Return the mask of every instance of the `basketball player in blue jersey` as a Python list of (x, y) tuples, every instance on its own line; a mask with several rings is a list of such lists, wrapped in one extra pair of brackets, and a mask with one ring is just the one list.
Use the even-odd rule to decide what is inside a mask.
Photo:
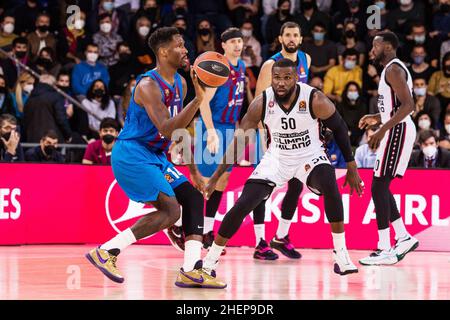
[[(198, 168), (193, 163), (189, 166), (192, 173), (196, 174), (199, 172), (204, 178), (205, 183), (216, 169), (222, 159), (222, 157), (228, 146), (233, 140), (234, 134), (244, 99), (245, 77), (245, 63), (240, 59), (243, 48), (243, 36), (240, 30), (236, 28), (230, 28), (222, 33), (221, 38), (224, 55), (229, 61), (230, 71), (229, 78), (225, 84), (217, 88), (206, 88), (205, 97), (201, 104), (211, 107), (200, 107), (201, 115), (201, 119), (196, 123), (195, 138), (195, 162)], [(214, 239), (213, 228), (215, 220), (215, 215), (219, 206), (225, 188), (226, 188), (232, 167), (229, 167), (227, 171), (219, 180), (216, 186), (216, 190), (206, 202), (206, 211), (204, 225), (204, 247), (207, 248), (211, 245)], [(207, 139), (204, 139), (205, 133), (207, 134)]]
[(171, 142), (171, 137), (177, 129), (185, 128), (192, 120), (198, 110), (204, 95), (204, 90), (198, 82), (197, 78), (191, 70), (191, 75), (196, 95), (195, 99), (183, 109), (182, 102), (186, 94), (186, 81), (177, 73), (177, 69), (184, 67), (188, 64), (187, 52), (183, 39), (176, 28), (159, 28), (149, 37), (149, 45), (157, 58), (157, 67), (139, 76), (131, 99), (123, 129), (119, 135), (112, 152), (112, 168), (117, 182), (131, 200), (152, 205), (157, 210), (141, 218), (132, 226), (99, 247), (86, 254), (87, 259), (111, 280), (120, 283), (125, 280), (116, 266), (116, 261), (119, 253), (136, 241), (152, 235), (174, 224), (180, 217), (180, 204), (183, 210), (183, 226), (186, 237), (184, 262), (175, 284), (180, 287), (225, 288), (225, 284), (215, 279), (214, 275), (206, 274), (202, 268), (201, 258), (203, 217), (203, 197), (167, 159), (165, 153)]
[[(271, 250), (270, 247), (279, 251), (288, 258), (295, 259), (301, 258), (301, 254), (296, 251), (289, 238), (289, 228), (297, 206), (298, 200), (303, 189), (303, 185), (298, 179), (294, 178), (289, 181), (286, 194), (282, 202), (281, 211), (281, 215), (275, 237), (271, 241), (269, 246), (265, 239), (265, 226), (264, 221), (266, 200), (258, 206), (253, 211), (255, 233), (257, 246), (254, 253), (254, 258), (264, 260), (276, 260), (279, 256)], [(291, 60), (296, 64), (296, 69), (298, 81), (303, 83), (307, 83), (311, 60), (310, 56), (299, 49), (302, 42), (300, 26), (294, 22), (285, 22), (280, 29), (279, 41), (282, 46), (281, 51), (273, 56), (263, 64), (257, 81), (256, 88), (255, 97), (259, 96), (263, 91), (271, 86), (272, 78), (272, 68), (274, 63), (284, 58)], [(261, 122), (259, 126), (260, 140), (263, 154), (266, 148), (262, 125)]]

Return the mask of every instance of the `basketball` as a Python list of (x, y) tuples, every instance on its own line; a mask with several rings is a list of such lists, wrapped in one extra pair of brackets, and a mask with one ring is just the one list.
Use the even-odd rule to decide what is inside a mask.
[(194, 70), (198, 77), (201, 83), (209, 87), (218, 87), (223, 85), (228, 79), (230, 71), (228, 60), (222, 54), (215, 52), (211, 51), (207, 51), (199, 56), (195, 61), (193, 66)]

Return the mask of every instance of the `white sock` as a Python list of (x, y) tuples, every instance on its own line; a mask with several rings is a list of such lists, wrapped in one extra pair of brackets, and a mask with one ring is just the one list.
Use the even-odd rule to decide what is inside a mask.
[(378, 249), (387, 251), (391, 248), (390, 237), (390, 229), (389, 227), (387, 228), (382, 230), (378, 230), (379, 238), (378, 245)]
[(277, 238), (280, 239), (285, 237), (288, 235), (290, 226), (291, 224), (291, 220), (288, 220), (281, 218), (279, 220), (278, 228), (276, 234)]
[(332, 233), (333, 242), (334, 248), (336, 251), (342, 250), (342, 249), (346, 250), (346, 243), (345, 236), (345, 232), (341, 232), (343, 233)]
[(210, 270), (215, 269), (217, 262), (218, 261), (225, 246), (218, 246), (214, 241), (212, 245), (209, 249), (208, 253), (204, 259), (203, 267)]
[(201, 260), (201, 250), (203, 245), (202, 242), (195, 240), (189, 240), (185, 242), (184, 261), (183, 266), (183, 270), (186, 272), (192, 271), (197, 261)]
[(106, 250), (114, 249), (118, 249), (122, 251), (127, 247), (137, 241), (133, 233), (130, 228), (129, 228), (124, 231), (120, 233), (110, 240), (102, 245), (101, 246), (100, 248)]
[(405, 238), (405, 237), (409, 236), (409, 234), (406, 229), (402, 219), (401, 217), (393, 222), (392, 223), (396, 236), (397, 239)]
[(203, 233), (206, 234), (211, 231), (213, 231), (214, 226), (215, 218), (208, 217), (204, 217), (204, 229)]
[(178, 227), (181, 227), (182, 225), (182, 215), (180, 215), (180, 218), (176, 221), (174, 225)]
[(265, 240), (265, 225), (264, 223), (262, 224), (254, 224), (255, 235), (256, 241), (256, 246), (258, 245), (261, 239)]

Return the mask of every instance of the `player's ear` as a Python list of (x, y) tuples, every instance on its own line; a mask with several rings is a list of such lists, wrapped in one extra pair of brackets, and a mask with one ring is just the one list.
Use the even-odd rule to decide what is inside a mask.
[(222, 49), (224, 50), (225, 53), (225, 49), (226, 45), (224, 42), (221, 42)]
[(282, 44), (282, 36), (280, 35), (279, 34), (278, 39), (279, 44)]

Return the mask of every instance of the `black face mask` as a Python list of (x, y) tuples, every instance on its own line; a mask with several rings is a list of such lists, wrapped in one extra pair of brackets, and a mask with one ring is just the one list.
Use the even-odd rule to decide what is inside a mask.
[(120, 61), (124, 62), (128, 62), (131, 58), (131, 54), (127, 53), (120, 53), (119, 55)]
[(104, 96), (105, 92), (103, 89), (95, 89), (93, 92), (94, 96), (98, 98), (102, 98)]
[(47, 25), (40, 25), (42, 26), (38, 26), (37, 28), (40, 32), (44, 33), (48, 31), (49, 30), (49, 26)]
[(16, 50), (15, 55), (18, 59), (22, 59), (26, 56), (27, 52), (25, 51), (17, 51)]
[(356, 34), (357, 33), (353, 30), (347, 30), (345, 33), (346, 38), (355, 38)]
[(209, 28), (205, 28), (203, 29), (199, 29), (198, 32), (200, 35), (205, 36), (210, 34), (210, 30)]
[(46, 58), (38, 58), (36, 62), (36, 65), (43, 67), (44, 69), (48, 71), (52, 66), (53, 64), (51, 60)]
[(66, 93), (68, 93), (70, 91), (70, 87), (61, 86), (57, 86), (58, 88)]
[(46, 155), (50, 157), (55, 153), (56, 149), (55, 147), (51, 145), (48, 145), (44, 147), (44, 151)]
[(3, 133), (2, 137), (5, 141), (9, 141), (10, 137), (12, 132), (9, 132), (4, 134)]
[(186, 9), (182, 8), (179, 8), (175, 9), (175, 13), (176, 17), (178, 15), (186, 15)]
[(283, 9), (285, 10), (280, 10), (281, 14), (285, 16), (288, 16), (290, 14), (290, 10), (288, 9)]
[(177, 27), (178, 31), (181, 35), (184, 35), (185, 31), (185, 29), (183, 28)]
[(442, 13), (447, 14), (449, 11), (450, 13), (450, 4), (441, 4), (440, 9)]
[(156, 18), (157, 8), (149, 8), (145, 10), (146, 14), (150, 19), (152, 21), (154, 21), (155, 16)]
[(108, 135), (104, 135), (102, 138), (102, 141), (107, 144), (111, 144), (115, 139), (115, 136), (114, 136), (110, 134), (106, 134)]
[(313, 2), (303, 2), (302, 7), (305, 10), (309, 10), (313, 8), (314, 6)]

